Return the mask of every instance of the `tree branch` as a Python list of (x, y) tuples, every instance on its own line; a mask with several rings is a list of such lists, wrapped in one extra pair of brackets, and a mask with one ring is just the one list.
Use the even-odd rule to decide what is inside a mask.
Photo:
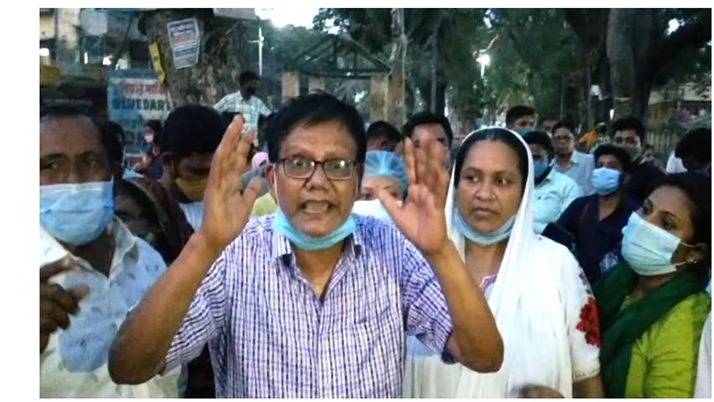
[(659, 74), (668, 70), (668, 65), (672, 63), (686, 48), (690, 47), (701, 48), (712, 38), (711, 31), (711, 9), (702, 10), (701, 18), (693, 22), (685, 24), (670, 35), (662, 40), (658, 45), (653, 47), (654, 51), (650, 54), (649, 61), (649, 66), (652, 73), (652, 77), (656, 77), (658, 82), (663, 82), (667, 80), (663, 77), (657, 77)]
[(607, 32), (607, 22), (610, 9), (563, 9), (565, 19), (575, 34), (589, 52), (593, 48), (599, 47), (604, 43)]

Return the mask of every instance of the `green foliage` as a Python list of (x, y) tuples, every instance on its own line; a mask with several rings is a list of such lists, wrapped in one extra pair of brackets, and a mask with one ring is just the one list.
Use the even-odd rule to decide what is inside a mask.
[[(504, 104), (527, 104), (535, 106), (541, 116), (565, 117), (570, 116), (586, 120), (581, 114), (586, 100), (588, 73), (592, 74), (599, 52), (603, 52), (607, 27), (600, 28), (607, 15), (600, 9), (567, 10), (580, 13), (579, 26), (574, 30), (566, 21), (566, 11), (556, 9), (405, 9), (405, 28), (408, 38), (408, 85), (415, 88), (428, 88), (431, 77), (431, 40), (438, 25), (438, 76), (447, 82), (449, 102), (459, 116), (470, 119), (479, 116), (484, 109), (493, 111)], [(316, 29), (325, 30), (330, 23), (348, 33), (381, 57), (388, 58), (392, 39), (390, 9), (343, 9), (323, 8), (315, 19)], [(672, 86), (691, 81), (707, 84), (711, 79), (711, 46), (698, 43), (690, 43), (677, 49), (674, 58), (665, 53), (653, 85), (659, 87), (669, 82)], [(683, 26), (710, 23), (711, 11), (699, 9), (656, 9), (652, 13), (656, 26), (653, 41), (653, 51), (667, 41), (669, 20), (675, 19)], [(479, 51), (487, 48), (491, 61), (482, 80), (479, 65), (475, 60)], [(578, 38), (576, 32), (587, 37)], [(594, 84), (598, 77), (591, 76)]]

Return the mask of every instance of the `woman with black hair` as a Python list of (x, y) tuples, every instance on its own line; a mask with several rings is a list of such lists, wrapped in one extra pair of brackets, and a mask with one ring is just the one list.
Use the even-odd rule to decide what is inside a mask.
[(603, 341), (601, 356), (602, 375), (607, 398), (691, 398), (694, 392), (695, 372), (699, 342), (705, 320), (710, 311), (710, 297), (705, 290), (710, 276), (711, 220), (711, 181), (697, 173), (683, 173), (670, 176), (650, 194), (640, 209), (632, 214), (623, 232), (622, 253), (624, 261), (605, 274), (593, 288), (600, 312)]
[(498, 372), (486, 374), (473, 372), (458, 364), (444, 364), (440, 357), (428, 351), (420, 341), (413, 337), (408, 338), (404, 385), (404, 398), (505, 398), (529, 394), (530, 385), (549, 388), (566, 397), (602, 397), (602, 386), (599, 374), (599, 351), (600, 341), (596, 306), (587, 281), (574, 256), (563, 246), (535, 233), (533, 213), (534, 173), (531, 152), (524, 139), (513, 131), (501, 128), (486, 128), (472, 133), (465, 139), (458, 152), (446, 201), (447, 234), (457, 249), (473, 281), (480, 285), (503, 338), (505, 353), (503, 365)]
[(136, 172), (147, 176), (155, 180), (159, 180), (163, 174), (163, 164), (161, 158), (161, 146), (163, 130), (161, 122), (157, 120), (149, 120), (145, 125), (144, 139), (148, 143), (149, 147), (147, 153), (141, 161), (134, 165), (132, 169)]

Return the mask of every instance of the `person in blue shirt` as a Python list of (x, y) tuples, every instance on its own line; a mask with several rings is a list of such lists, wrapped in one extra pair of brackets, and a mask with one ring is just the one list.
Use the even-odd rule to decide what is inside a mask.
[(594, 168), (595, 161), (592, 155), (577, 151), (575, 148), (575, 129), (573, 125), (566, 121), (560, 121), (554, 126), (552, 138), (556, 157), (553, 163), (555, 169), (559, 172), (573, 179), (583, 190), (586, 195), (591, 195), (594, 191), (591, 185), (591, 179)]
[(626, 193), (626, 186), (632, 166), (632, 162), (628, 153), (621, 148), (613, 145), (606, 144), (599, 147), (595, 150), (594, 155), (597, 164), (592, 176), (592, 185), (597, 193), (577, 199), (565, 210), (557, 223), (574, 236), (576, 245), (576, 256), (590, 283), (595, 283), (601, 275), (600, 263), (605, 255), (618, 248), (622, 240), (622, 228), (626, 225), (631, 213), (639, 208), (640, 204), (632, 200)]
[(524, 138), (530, 149), (533, 158), (535, 185), (533, 212), (535, 222), (534, 227), (536, 233), (541, 234), (547, 225), (552, 222), (556, 222), (559, 217), (574, 200), (583, 196), (583, 191), (574, 180), (557, 171), (550, 165), (554, 155), (554, 149), (548, 135), (544, 132), (533, 131), (527, 134)]

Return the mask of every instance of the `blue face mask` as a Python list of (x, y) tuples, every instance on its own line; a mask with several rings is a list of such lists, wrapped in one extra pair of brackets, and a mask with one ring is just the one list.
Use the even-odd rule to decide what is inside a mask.
[[(285, 237), (295, 245), (298, 249), (310, 251), (328, 249), (352, 234), (356, 229), (356, 224), (351, 214), (343, 224), (330, 234), (320, 237), (313, 237), (299, 231), (293, 226), (285, 215), (279, 206), (272, 224), (272, 229)], [(277, 184), (277, 176), (274, 187), (276, 199), (278, 199)]]
[(531, 128), (523, 128), (525, 129), (521, 129), (513, 130), (517, 133), (522, 137), (524, 137), (529, 133), (533, 131), (535, 131)]
[(81, 245), (86, 244), (96, 239), (102, 234), (113, 217), (114, 207), (113, 180), (106, 182), (97, 182), (74, 184), (40, 185), (40, 221), (42, 225), (53, 237), (62, 242), (73, 245)]
[(676, 272), (676, 267), (685, 263), (671, 264), (672, 257), (680, 243), (685, 244), (676, 236), (646, 221), (636, 213), (632, 213), (627, 224), (623, 229), (623, 238), (621, 251), (623, 257), (636, 273), (643, 276), (652, 276), (663, 275)]
[(310, 251), (328, 249), (352, 234), (356, 229), (356, 224), (351, 214), (344, 223), (333, 232), (323, 237), (313, 237), (303, 233), (296, 229), (290, 222), (279, 207), (272, 225), (273, 230), (284, 236), (298, 248), (302, 250), (306, 250)]
[(602, 167), (594, 170), (592, 174), (591, 182), (597, 194), (602, 196), (611, 194), (615, 192), (620, 188), (621, 182), (621, 174), (618, 170)]
[(550, 166), (548, 162), (544, 161), (539, 161), (541, 162), (534, 162), (533, 166), (534, 170), (534, 175), (535, 179), (537, 179), (541, 177), (546, 171)]
[(482, 234), (473, 229), (465, 220), (458, 208), (454, 208), (454, 218), (453, 222), (458, 232), (471, 241), (482, 246), (489, 246), (500, 242), (509, 237), (515, 221), (516, 215), (513, 216), (502, 225), (499, 229), (487, 234)]

